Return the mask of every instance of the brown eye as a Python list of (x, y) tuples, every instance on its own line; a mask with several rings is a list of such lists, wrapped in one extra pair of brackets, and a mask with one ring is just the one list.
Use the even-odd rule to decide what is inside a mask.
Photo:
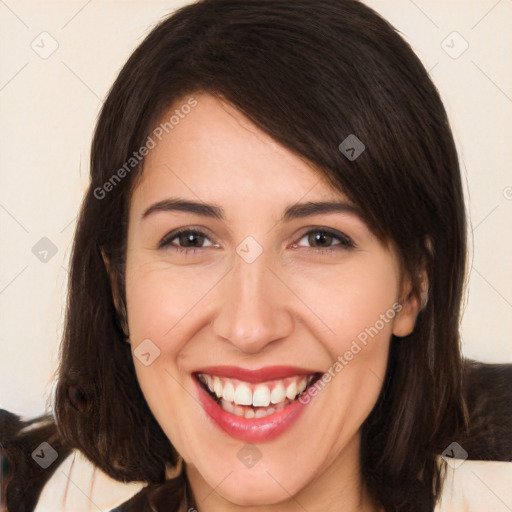
[(165, 236), (159, 244), (159, 248), (163, 248), (168, 246), (176, 249), (183, 248), (198, 249), (214, 245), (210, 240), (206, 234), (198, 230), (188, 228), (172, 232)]
[(312, 232), (307, 235), (308, 239), (308, 243), (313, 246), (329, 247), (331, 245), (334, 238), (333, 236), (325, 232), (321, 231)]
[(320, 251), (324, 250), (329, 251), (347, 249), (356, 247), (350, 238), (342, 233), (328, 229), (322, 228), (316, 228), (303, 235), (296, 245), (301, 246), (305, 243), (310, 246), (311, 249), (316, 249)]
[(204, 235), (193, 232), (186, 232), (179, 234), (176, 238), (179, 240), (179, 244), (183, 247), (201, 247), (204, 242), (206, 238)]

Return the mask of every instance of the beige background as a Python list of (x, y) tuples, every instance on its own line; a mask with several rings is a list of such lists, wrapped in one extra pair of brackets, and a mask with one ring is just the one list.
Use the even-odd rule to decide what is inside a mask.
[[(59, 339), (61, 335), (68, 261), (76, 214), (88, 179), (88, 151), (94, 123), (102, 101), (123, 63), (149, 30), (164, 15), (185, 1), (51, 1), (41, 2), (8, 0), (0, 3), (0, 37), (2, 53), (0, 68), (0, 171), (0, 227), (2, 244), (0, 275), (1, 338), (0, 367), (0, 407), (28, 416), (43, 412), (57, 363)], [(374, 0), (367, 2), (399, 29), (421, 58), (440, 91), (452, 123), (465, 180), (473, 243), (469, 288), (462, 327), (464, 354), (484, 361), (511, 362), (512, 294), (512, 241), (511, 112), (512, 106), (511, 67), (512, 1), (506, 0), (448, 2), (419, 0), (389, 1)], [(43, 237), (50, 239), (58, 253), (42, 263), (31, 249)], [(470, 47), (456, 59), (451, 57), (463, 47), (465, 39)], [(51, 56), (44, 55), (57, 43), (58, 47)]]

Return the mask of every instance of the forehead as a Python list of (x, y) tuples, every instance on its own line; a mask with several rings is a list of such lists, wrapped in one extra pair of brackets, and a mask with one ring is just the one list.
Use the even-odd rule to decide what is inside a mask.
[[(178, 123), (168, 128), (169, 134), (164, 130), (160, 141), (154, 137), (156, 144), (146, 157), (142, 177), (133, 193), (133, 202), (156, 201), (171, 190), (176, 195), (204, 199), (213, 198), (217, 201), (242, 206), (251, 204), (253, 200), (262, 199), (291, 202), (299, 201), (303, 198), (309, 200), (346, 199), (342, 194), (329, 186), (322, 172), (304, 159), (279, 144), (249, 121), (246, 117), (232, 106), (211, 95), (193, 95), (197, 103), (185, 116), (182, 112)], [(163, 124), (186, 102), (186, 98), (176, 102), (162, 117)]]

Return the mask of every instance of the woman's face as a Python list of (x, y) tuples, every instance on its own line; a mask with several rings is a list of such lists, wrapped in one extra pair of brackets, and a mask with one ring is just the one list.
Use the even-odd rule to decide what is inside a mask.
[[(391, 334), (406, 335), (412, 330), (416, 312), (408, 295), (407, 279), (401, 283), (397, 256), (374, 236), (351, 203), (343, 195), (329, 187), (318, 170), (265, 135), (234, 108), (208, 95), (196, 95), (197, 105), (189, 110), (147, 155), (143, 177), (133, 194), (129, 217), (126, 286), (129, 331), (138, 381), (154, 416), (185, 461), (191, 481), (204, 483), (204, 500), (215, 488), (215, 498), (244, 505), (276, 503), (313, 488), (330, 475), (353, 477), (358, 471), (359, 429), (376, 402), (384, 378)], [(296, 397), (311, 378), (315, 379), (300, 400)]]

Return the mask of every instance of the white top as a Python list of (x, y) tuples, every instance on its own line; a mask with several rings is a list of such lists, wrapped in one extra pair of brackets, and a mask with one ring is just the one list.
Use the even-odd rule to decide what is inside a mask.
[[(35, 512), (88, 512), (100, 510), (106, 512), (126, 501), (142, 489), (144, 484), (134, 483), (126, 484), (113, 480), (87, 461), (80, 452), (73, 452), (59, 467), (43, 490)], [(441, 500), (434, 512), (512, 512), (512, 462), (476, 461), (465, 461), (453, 459), (448, 464)], [(67, 499), (64, 499), (67, 486)]]

